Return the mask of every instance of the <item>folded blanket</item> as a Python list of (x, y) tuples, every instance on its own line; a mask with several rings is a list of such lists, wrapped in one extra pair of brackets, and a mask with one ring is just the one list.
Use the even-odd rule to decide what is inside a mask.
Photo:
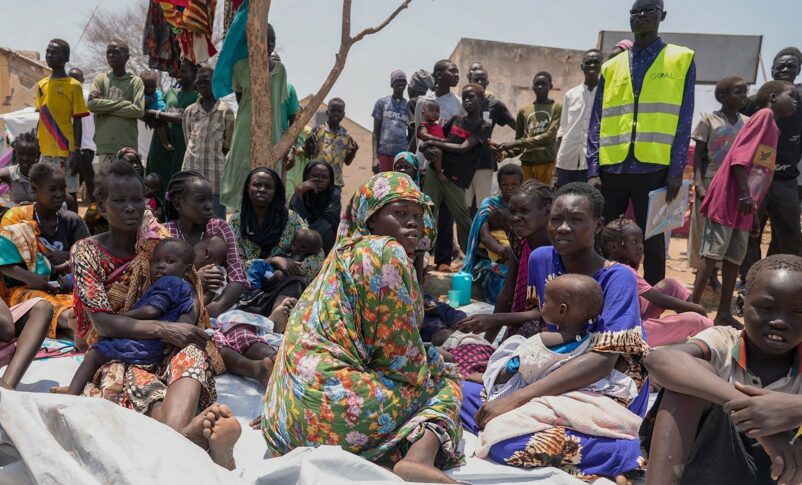
[(486, 458), (492, 446), (502, 441), (542, 431), (554, 427), (564, 427), (589, 435), (620, 439), (632, 439), (637, 438), (642, 419), (612, 399), (598, 394), (576, 391), (572, 391), (562, 395), (539, 397), (520, 407), (499, 416), (490, 421), (480, 435), (475, 453), (478, 458)]

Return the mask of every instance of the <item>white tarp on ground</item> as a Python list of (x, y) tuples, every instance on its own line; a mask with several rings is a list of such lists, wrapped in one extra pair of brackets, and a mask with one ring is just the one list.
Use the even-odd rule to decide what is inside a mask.
[[(0, 484), (29, 484), (90, 485), (95, 483), (136, 484), (248, 484), (285, 485), (390, 484), (399, 482), (398, 477), (372, 463), (334, 447), (303, 448), (280, 458), (265, 459), (266, 446), (260, 432), (247, 427), (248, 421), (262, 412), (262, 391), (254, 382), (226, 374), (216, 379), (219, 402), (229, 405), (243, 426), (243, 432), (234, 450), (238, 467), (235, 472), (229, 472), (213, 464), (200, 449), (161, 423), (102, 400), (48, 394), (49, 387), (67, 385), (80, 362), (81, 356), (34, 361), (18, 388), (22, 392), (0, 391)], [(455, 479), (477, 484), (546, 483), (560, 485), (579, 485), (583, 483), (554, 468), (526, 470), (506, 466), (472, 457), (477, 437), (466, 433), (464, 448), (468, 457), (466, 465), (449, 472)], [(487, 309), (478, 308), (464, 308), (468, 314)], [(611, 483), (602, 479), (596, 484)]]

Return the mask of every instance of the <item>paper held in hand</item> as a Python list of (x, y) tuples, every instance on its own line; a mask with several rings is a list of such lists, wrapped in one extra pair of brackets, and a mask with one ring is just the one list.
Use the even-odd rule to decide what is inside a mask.
[(688, 201), (690, 185), (690, 181), (684, 180), (676, 198), (669, 204), (666, 203), (667, 187), (660, 188), (649, 193), (649, 197), (646, 227), (644, 231), (644, 239), (646, 239), (672, 230), (683, 226), (685, 222), (685, 217), (688, 207)]

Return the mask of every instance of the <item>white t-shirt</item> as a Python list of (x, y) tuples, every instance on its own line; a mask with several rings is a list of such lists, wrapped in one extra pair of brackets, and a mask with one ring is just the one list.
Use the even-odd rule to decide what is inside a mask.
[(556, 159), (556, 167), (565, 170), (587, 170), (586, 156), (589, 122), (595, 96), (595, 90), (590, 90), (584, 83), (569, 90), (564, 97), (560, 125), (556, 138), (563, 138)]
[(82, 122), (82, 135), (81, 144), (80, 148), (89, 150), (96, 151), (96, 145), (94, 141), (95, 128), (94, 119), (94, 115), (90, 113), (88, 116), (81, 118)]

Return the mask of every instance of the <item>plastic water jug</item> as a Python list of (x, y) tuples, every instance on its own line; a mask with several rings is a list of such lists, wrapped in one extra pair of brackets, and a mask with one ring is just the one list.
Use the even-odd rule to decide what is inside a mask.
[(468, 273), (460, 272), (452, 275), (452, 289), (460, 291), (460, 305), (467, 305), (471, 303), (471, 291), (473, 275)]

